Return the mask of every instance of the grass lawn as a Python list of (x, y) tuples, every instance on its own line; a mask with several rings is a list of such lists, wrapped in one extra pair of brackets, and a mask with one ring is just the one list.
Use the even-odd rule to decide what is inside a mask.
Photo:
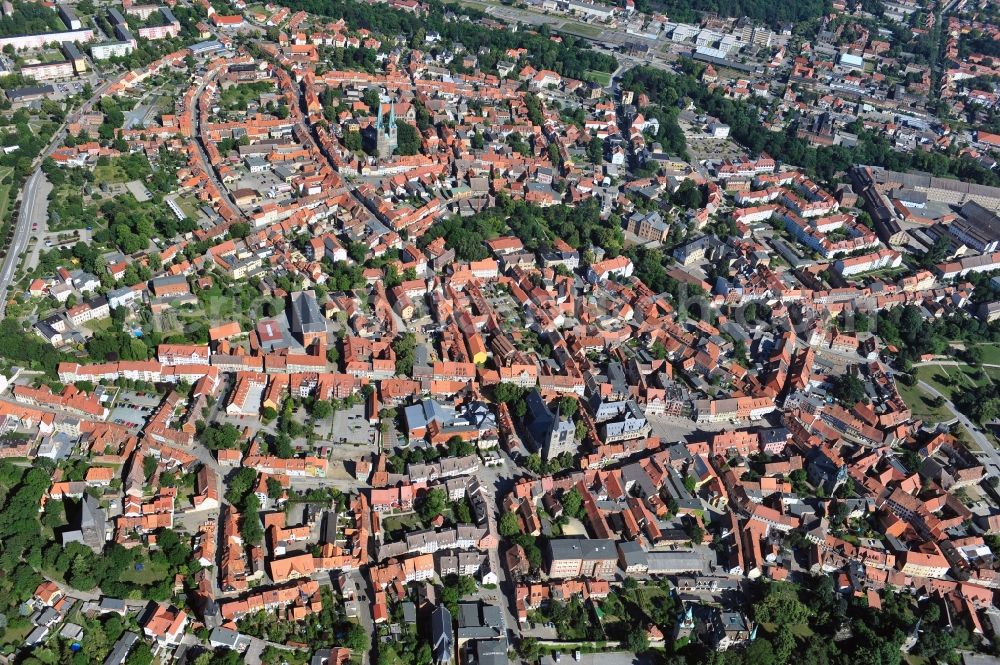
[(94, 182), (98, 185), (104, 184), (121, 183), (125, 182), (129, 180), (128, 176), (119, 164), (113, 163), (106, 165), (95, 166), (94, 171)]
[(611, 75), (610, 73), (593, 70), (589, 70), (585, 76), (594, 82), (606, 87), (610, 85), (611, 79)]
[(639, 592), (645, 603), (654, 604), (659, 599), (667, 597), (669, 595), (664, 590), (657, 586), (649, 584), (640, 587)]
[(952, 416), (945, 406), (937, 407), (932, 407), (930, 402), (932, 398), (923, 391), (919, 385), (907, 386), (901, 382), (897, 382), (897, 387), (902, 398), (913, 413), (914, 417), (927, 422), (940, 422), (950, 420)]
[(993, 364), (1000, 365), (1000, 345), (996, 344), (981, 344), (977, 346), (983, 351), (983, 357), (982, 362), (985, 364)]
[(274, 84), (269, 81), (258, 81), (258, 82), (238, 84), (227, 88), (223, 90), (220, 100), (220, 106), (225, 109), (232, 110), (246, 109), (250, 101), (258, 99), (260, 95), (274, 90)]
[(148, 585), (163, 580), (166, 576), (168, 572), (168, 567), (161, 564), (156, 564), (147, 560), (141, 563), (143, 570), (136, 570), (134, 566), (122, 573), (121, 577), (122, 581), (131, 582), (137, 584)]
[(582, 23), (569, 21), (563, 24), (561, 29), (566, 32), (577, 34), (587, 37), (595, 38), (600, 36), (603, 31), (600, 27)]
[(930, 385), (947, 398), (950, 399), (954, 390), (957, 386), (948, 385), (948, 382), (953, 379), (959, 379), (962, 373), (954, 367), (932, 365), (928, 365), (917, 368), (916, 375), (918, 379)]
[(198, 219), (198, 209), (201, 204), (195, 197), (188, 195), (184, 196), (179, 196), (175, 197), (175, 201), (180, 208), (190, 219), (194, 220)]
[(172, 113), (175, 107), (176, 98), (171, 95), (159, 95), (155, 102), (155, 108), (162, 113)]
[(113, 324), (110, 318), (94, 320), (85, 322), (83, 325), (89, 330), (95, 333), (109, 330), (112, 328)]
[[(916, 368), (914, 373), (917, 378), (933, 387), (948, 399), (954, 401), (954, 395), (963, 392), (974, 391), (1000, 379), (1000, 368), (977, 368), (966, 366), (947, 366), (926, 365)], [(901, 382), (897, 382), (897, 388), (916, 418), (929, 422), (943, 422), (952, 420), (953, 416), (946, 406), (936, 407), (931, 406), (932, 396), (926, 393), (919, 385), (907, 386)]]
[[(993, 382), (995, 374), (991, 374), (988, 370), (991, 368), (964, 366), (956, 369), (959, 369), (969, 383), (978, 387), (982, 387), (987, 386)], [(997, 370), (998, 368), (991, 369)]]
[[(8, 183), (0, 186), (0, 223), (6, 222), (10, 208), (11, 200), (11, 193), (12, 185)], [(0, 169), (0, 180), (11, 176), (13, 169), (9, 167), (4, 167)]]
[(384, 533), (389, 534), (395, 534), (397, 533), (404, 534), (411, 531), (422, 529), (423, 525), (418, 515), (414, 513), (409, 514), (388, 516), (382, 518), (382, 524)]
[(0, 220), (6, 220), (10, 207), (11, 199), (10, 195), (12, 186), (9, 184), (0, 185)]
[(916, 376), (934, 387), (949, 399), (957, 392), (973, 388), (984, 387), (1000, 376), (1000, 368), (977, 368), (969, 366), (949, 366), (927, 365), (916, 368)]
[(956, 382), (956, 386), (951, 389), (971, 387), (981, 387), (990, 383), (991, 379), (985, 369), (987, 368), (976, 368), (969, 366), (947, 366), (940, 369), (946, 369), (949, 377)]
[(24, 626), (16, 628), (7, 628), (0, 643), (1, 644), (12, 644), (19, 647), (23, 646), (24, 641), (30, 633), (34, 630), (35, 626), (29, 623)]

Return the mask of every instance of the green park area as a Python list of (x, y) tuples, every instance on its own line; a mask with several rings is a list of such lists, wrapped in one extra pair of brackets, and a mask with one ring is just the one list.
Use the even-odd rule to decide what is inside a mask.
[(600, 36), (603, 31), (601, 27), (572, 21), (569, 21), (563, 24), (562, 29), (563, 31), (587, 37), (595, 38)]
[(591, 70), (587, 72), (586, 77), (590, 80), (601, 85), (606, 87), (610, 85), (611, 79), (611, 75), (610, 73)]
[(7, 219), (11, 205), (11, 191), (12, 187), (11, 180), (13, 169), (9, 167), (0, 168), (0, 223), (6, 224)]

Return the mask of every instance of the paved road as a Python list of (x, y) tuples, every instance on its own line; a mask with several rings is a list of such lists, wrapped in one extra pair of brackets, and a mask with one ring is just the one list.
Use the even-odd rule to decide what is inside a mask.
[[(956, 366), (962, 366), (971, 367), (968, 362), (936, 360), (919, 363), (922, 365)], [(978, 367), (985, 367), (1000, 368), (1000, 364), (982, 363)]]
[[(22, 205), (17, 219), (11, 244), (0, 268), (0, 317), (4, 315), (9, 288), (16, 274), (18, 265), (26, 247), (30, 235), (31, 221), (39, 204), (31, 202), (37, 197), (40, 182), (43, 178), (39, 167), (25, 183), (22, 200)], [(66, 124), (86, 113), (98, 102), (106, 88), (111, 84), (109, 80), (97, 87), (91, 97), (82, 105), (80, 109), (69, 116), (36, 160), (36, 165), (51, 154), (57, 147), (61, 146), (66, 136)]]
[[(5, 311), (8, 292), (10, 285), (14, 279), (21, 258), (27, 246), (31, 228), (31, 220), (35, 219), (36, 211), (39, 205), (39, 193), (43, 188), (39, 185), (45, 180), (41, 170), (37, 169), (26, 182), (23, 195), (23, 203), (15, 227), (12, 239), (0, 271), (0, 317)], [(45, 205), (43, 200), (40, 205)]]
[[(371, 594), (364, 576), (360, 570), (348, 570), (343, 572), (361, 592), (356, 599), (359, 605), (359, 615), (358, 620), (361, 626), (370, 637), (371, 641), (371, 648), (362, 654), (362, 665), (367, 665), (371, 660), (371, 655), (378, 643), (378, 632), (374, 624), (371, 609)], [(328, 580), (330, 573), (325, 573)]]
[(1000, 475), (1000, 454), (992, 443), (967, 416), (960, 412), (948, 398), (931, 385), (923, 381), (918, 381), (918, 385), (926, 392), (932, 396), (942, 398), (946, 407), (963, 427), (965, 427), (973, 441), (977, 444), (988, 459), (988, 470), (995, 475)]

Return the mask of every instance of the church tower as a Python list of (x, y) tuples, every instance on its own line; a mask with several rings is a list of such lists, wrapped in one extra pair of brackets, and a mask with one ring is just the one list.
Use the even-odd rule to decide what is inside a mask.
[(392, 99), (390, 102), (389, 117), (387, 126), (383, 125), (383, 116), (381, 104), (379, 106), (376, 127), (376, 144), (377, 154), (380, 159), (386, 159), (392, 156), (398, 145), (398, 131), (395, 110), (395, 103)]

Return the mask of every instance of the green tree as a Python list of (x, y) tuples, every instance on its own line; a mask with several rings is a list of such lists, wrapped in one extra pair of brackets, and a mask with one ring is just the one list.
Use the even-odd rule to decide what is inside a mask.
[(508, 404), (522, 399), (525, 393), (524, 389), (512, 383), (502, 383), (496, 387), (494, 394), (496, 401)]
[(144, 477), (147, 481), (151, 478), (155, 472), (158, 465), (157, 459), (152, 455), (146, 455), (142, 460)]
[(312, 410), (312, 414), (314, 418), (321, 420), (328, 418), (333, 414), (333, 406), (327, 400), (317, 400), (314, 404)]
[(367, 633), (359, 624), (351, 623), (343, 639), (344, 646), (350, 649), (356, 653), (365, 653), (370, 647), (370, 639)]
[(704, 203), (704, 198), (698, 186), (691, 180), (684, 180), (675, 192), (671, 196), (671, 201), (677, 206), (688, 209), (700, 209)]
[(467, 524), (473, 522), (473, 516), (472, 511), (468, 503), (465, 499), (461, 499), (452, 503), (452, 513), (456, 523), (462, 523)]
[(242, 522), (241, 527), (241, 535), (244, 542), (248, 545), (259, 545), (263, 540), (264, 533), (262, 525), (259, 518), (260, 502), (256, 495), (252, 492), (247, 495), (244, 501), (244, 509), (241, 518)]
[(864, 382), (856, 376), (852, 374), (844, 374), (835, 379), (832, 391), (832, 395), (844, 404), (852, 406), (863, 399), (866, 395)]
[(775, 656), (773, 647), (767, 639), (759, 638), (753, 641), (747, 649), (745, 662), (757, 665), (780, 665)]
[(344, 143), (346, 148), (351, 151), (357, 153), (362, 151), (363, 147), (363, 142), (361, 132), (354, 130), (344, 133)]
[(571, 517), (578, 518), (583, 515), (582, 497), (576, 487), (574, 487), (562, 494), (561, 501), (565, 514)]
[(253, 469), (248, 467), (241, 467), (232, 476), (229, 481), (229, 487), (225, 495), (225, 499), (242, 511), (244, 506), (244, 501), (256, 483), (257, 472)]
[(637, 654), (647, 651), (649, 647), (648, 631), (641, 625), (632, 624), (622, 641), (622, 647), (626, 650)]
[(785, 626), (800, 625), (807, 622), (812, 612), (809, 607), (805, 605), (799, 600), (796, 586), (790, 583), (770, 582), (766, 587), (764, 598), (754, 606), (754, 615), (756, 620), (761, 623)]
[(397, 150), (400, 155), (408, 156), (419, 154), (422, 144), (422, 139), (417, 129), (411, 124), (404, 122), (397, 122)]
[(417, 508), (417, 512), (424, 524), (428, 524), (439, 515), (441, 515), (447, 506), (447, 493), (442, 489), (438, 488), (434, 488), (425, 493), (423, 498)]
[(511, 512), (505, 512), (501, 517), (498, 527), (499, 533), (503, 536), (510, 537), (516, 534), (520, 533), (520, 528), (519, 521), (515, 513)]
[(412, 374), (413, 364), (415, 356), (415, 351), (416, 339), (414, 334), (410, 333), (405, 333), (392, 342), (392, 347), (396, 356), (396, 374), (409, 377)]
[(594, 164), (598, 165), (603, 162), (604, 154), (604, 141), (598, 137), (592, 138), (587, 147), (587, 154), (590, 161)]
[(373, 87), (374, 88), (368, 88), (364, 91), (362, 99), (373, 115), (377, 115), (380, 107), (380, 93), (378, 89)]
[(125, 665), (151, 665), (154, 659), (154, 655), (149, 645), (145, 641), (141, 641), (133, 647), (125, 661)]
[(579, 406), (579, 402), (576, 398), (567, 396), (560, 399), (559, 402), (559, 407), (560, 415), (566, 418), (573, 418), (577, 411)]

